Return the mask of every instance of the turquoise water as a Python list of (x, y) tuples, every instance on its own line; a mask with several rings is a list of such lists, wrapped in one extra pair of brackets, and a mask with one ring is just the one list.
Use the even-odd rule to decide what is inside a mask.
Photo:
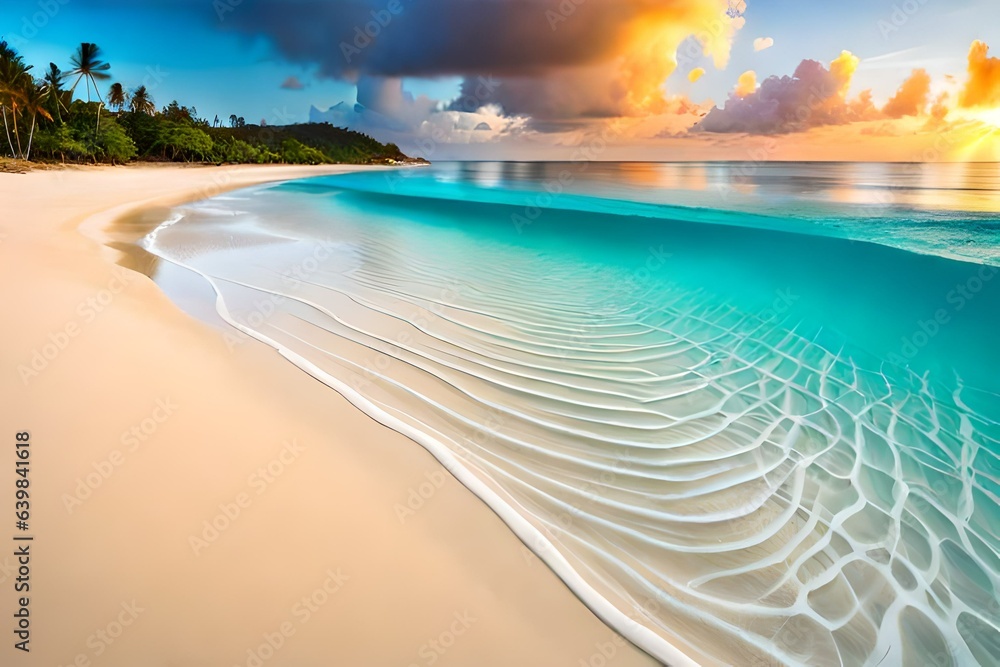
[(1000, 166), (981, 165), (466, 163), (319, 178), (244, 191), (184, 207), (144, 242), (148, 250), (207, 279), (219, 297), (216, 310), (234, 327), (273, 346), (378, 419), (424, 445), (478, 495), (608, 623), (664, 662), (716, 664), (997, 664), (1000, 646), (998, 505), (1000, 462)]

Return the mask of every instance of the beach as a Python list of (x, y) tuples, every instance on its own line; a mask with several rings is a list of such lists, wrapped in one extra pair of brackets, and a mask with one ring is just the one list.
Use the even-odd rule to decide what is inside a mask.
[[(15, 433), (30, 432), (31, 520), (27, 530), (16, 531), (12, 516), (7, 532), (30, 536), (30, 652), (17, 665), (600, 665), (656, 665), (655, 660), (618, 638), (478, 499), (454, 479), (423, 447), (376, 422), (260, 342), (232, 338), (181, 311), (148, 277), (117, 264), (122, 255), (78, 230), (99, 228), (126, 214), (212, 196), (240, 187), (357, 169), (350, 167), (141, 167), (59, 169), (0, 175), (0, 294), (6, 316), (1, 334), (4, 458), (1, 496), (13, 507)], [(17, 558), (6, 547), (0, 560), (0, 610), (9, 642), (18, 600), (13, 590)]]
[(475, 0), (214, 3), (15, 0), (0, 6), (0, 362), (0, 638), (0, 667), (276, 667), (782, 667), (874, 665), (998, 665), (1000, 630), (1000, 2), (821, 5), (717, 0), (532, 2)]

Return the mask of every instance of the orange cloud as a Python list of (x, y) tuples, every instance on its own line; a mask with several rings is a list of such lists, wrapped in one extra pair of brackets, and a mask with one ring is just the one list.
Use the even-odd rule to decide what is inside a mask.
[(949, 112), (949, 108), (945, 103), (948, 97), (948, 93), (943, 93), (939, 95), (931, 109), (931, 115), (934, 120), (939, 122), (944, 120)]
[(845, 96), (850, 86), (851, 81), (861, 59), (844, 49), (838, 57), (831, 62), (830, 69), (831, 73), (840, 85), (839, 92), (840, 96)]
[(847, 106), (852, 121), (872, 120), (880, 118), (881, 114), (875, 107), (872, 101), (872, 92), (869, 88), (860, 92), (856, 99), (850, 102)]
[(773, 38), (767, 37), (765, 38), (756, 38), (753, 43), (754, 50), (758, 52), (764, 50), (773, 46), (774, 42)]
[(744, 98), (754, 93), (756, 89), (756, 74), (753, 70), (749, 70), (740, 75), (736, 86), (735, 93), (737, 97)]
[(691, 83), (697, 82), (705, 73), (705, 68), (698, 67), (691, 70), (688, 75), (688, 78)]
[[(726, 12), (727, 0), (676, 0), (653, 2), (646, 0), (590, 0), (582, 4), (564, 3), (563, 7), (574, 8), (571, 15), (552, 23), (551, 33), (565, 46), (550, 43), (550, 38), (542, 39), (540, 48), (562, 50), (564, 63), (538, 67), (523, 64), (498, 78), (499, 85), (490, 98), (510, 116), (530, 116), (533, 128), (558, 131), (584, 119), (645, 116), (670, 113), (670, 103), (665, 95), (664, 84), (677, 67), (680, 47), (692, 37), (699, 55), (712, 58), (716, 68), (723, 68), (728, 61), (732, 39), (741, 22)], [(587, 47), (587, 58), (570, 59), (564, 47), (597, 42), (604, 48)], [(534, 50), (521, 44), (515, 50), (527, 59)], [(478, 77), (467, 77), (467, 81), (475, 88)]]
[(988, 45), (983, 42), (977, 40), (972, 43), (968, 56), (968, 71), (969, 77), (959, 97), (959, 104), (964, 107), (989, 106), (1000, 106), (1000, 58), (988, 56)]
[(896, 93), (888, 102), (883, 109), (883, 113), (892, 118), (900, 118), (904, 116), (915, 116), (923, 113), (928, 103), (930, 91), (931, 78), (925, 69), (914, 69), (910, 77), (898, 88)]

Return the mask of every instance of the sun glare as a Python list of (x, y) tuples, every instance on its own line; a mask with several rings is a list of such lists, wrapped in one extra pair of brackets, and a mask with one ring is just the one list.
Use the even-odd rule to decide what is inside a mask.
[(956, 153), (956, 157), (962, 160), (984, 160), (991, 161), (1000, 160), (1000, 108), (981, 109), (966, 114), (965, 117), (979, 124), (965, 128), (963, 135), (967, 138), (960, 143), (961, 147)]
[(1000, 128), (1000, 107), (975, 112), (971, 116), (975, 119), (980, 121), (995, 128)]

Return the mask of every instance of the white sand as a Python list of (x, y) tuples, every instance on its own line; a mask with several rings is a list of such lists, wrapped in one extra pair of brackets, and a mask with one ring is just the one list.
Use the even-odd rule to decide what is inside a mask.
[[(344, 170), (340, 167), (134, 167), (73, 169), (0, 175), (0, 301), (3, 307), (0, 390), (0, 517), (0, 619), (0, 665), (324, 665), (607, 665), (618, 667), (656, 663), (619, 640), (478, 500), (453, 479), (420, 446), (377, 424), (264, 346), (250, 341), (231, 352), (220, 333), (184, 314), (146, 277), (113, 264), (117, 253), (80, 234), (77, 227), (93, 216), (216, 194), (224, 188)], [(31, 431), (31, 653), (24, 656), (14, 649), (14, 576), (14, 433)], [(396, 510), (420, 489), (429, 498), (403, 523)], [(213, 518), (224, 530), (202, 534)], [(38, 375), (18, 373), (34, 360)], [(196, 556), (191, 536), (205, 539)]]

